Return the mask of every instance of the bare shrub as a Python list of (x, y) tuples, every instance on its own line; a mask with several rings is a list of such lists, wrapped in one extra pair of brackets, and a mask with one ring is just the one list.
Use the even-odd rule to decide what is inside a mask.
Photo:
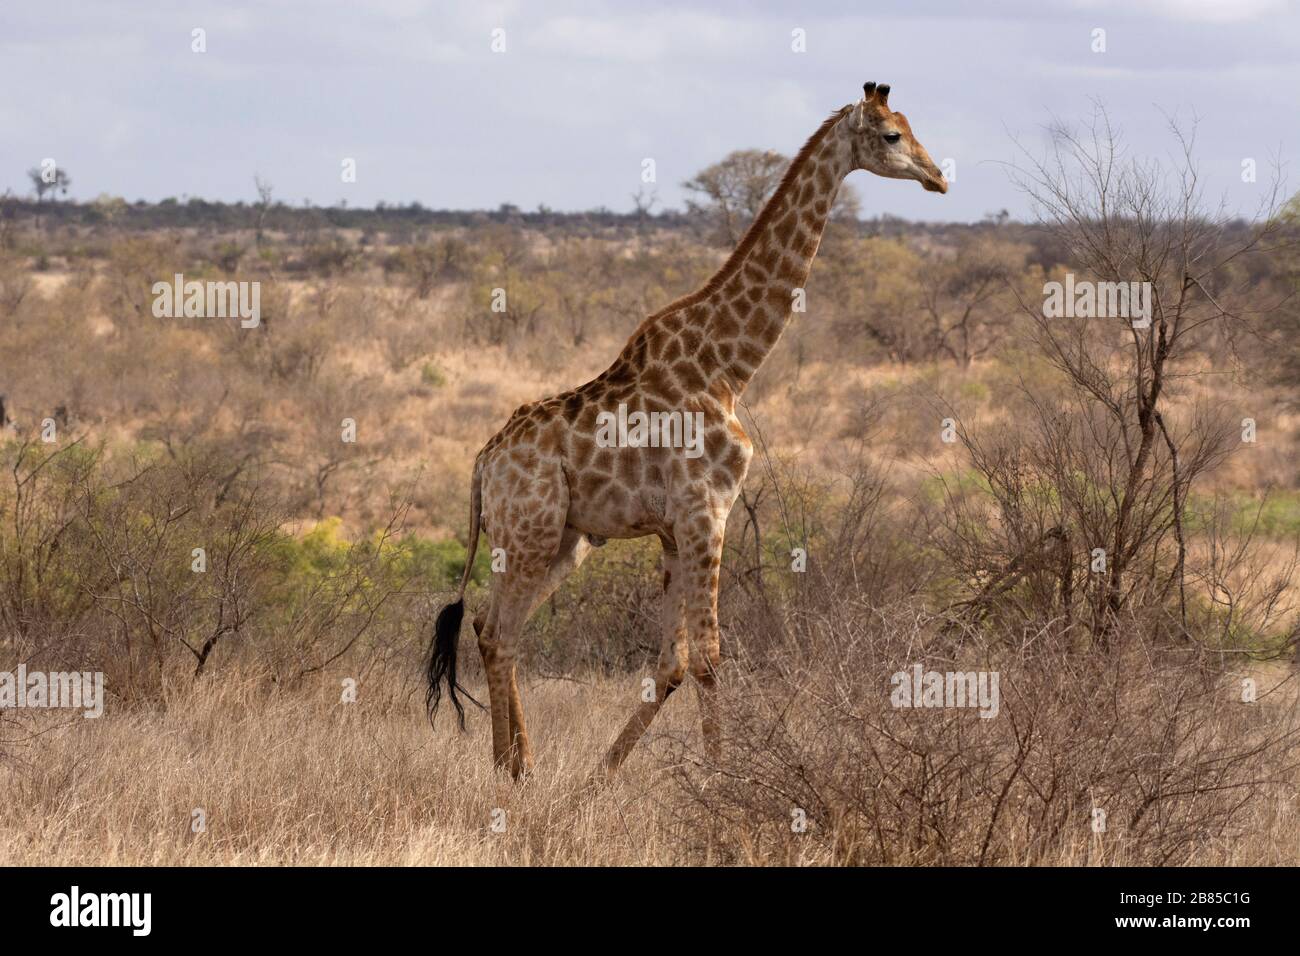
[[(1050, 628), (1024, 634), (1014, 647), (970, 632), (958, 644), (941, 638), (942, 622), (909, 605), (882, 610), (847, 593), (823, 593), (823, 613), (804, 619), (785, 649), (760, 662), (743, 656), (724, 682), (723, 757), (710, 762), (685, 738), (668, 738), (664, 753), (680, 786), (681, 810), (695, 825), (688, 828), (720, 861), (884, 865), (962, 865), (1071, 863), (1179, 864), (1244, 835), (1255, 811), (1288, 790), (1300, 756), (1300, 733), (1289, 709), (1242, 703), (1238, 683), (1193, 650), (1147, 651), (1136, 638), (1113, 655), (1073, 654)], [(911, 679), (918, 664), (925, 671), (999, 674), (997, 715), (985, 718), (976, 707), (898, 708), (891, 703), (891, 674)]]
[(25, 298), (31, 290), (33, 284), (31, 278), (14, 257), (0, 254), (0, 317), (7, 319), (12, 318)]
[(196, 678), (210, 671), (216, 658), (258, 660), (264, 674), (281, 683), (320, 671), (346, 658), (357, 674), (399, 651), (406, 657), (419, 624), (412, 602), (427, 601), (428, 588), (441, 582), (445, 569), (422, 560), (402, 531), (409, 504), (401, 497), (391, 500), (388, 521), (372, 535), (344, 541), (329, 526), (300, 539), (285, 531), (285, 507), (255, 470), (242, 470), (218, 454), (107, 456), (76, 442), (51, 451), (30, 442), (10, 442), (1, 456), (10, 480), (0, 491), (0, 648), (11, 660), (103, 671), (112, 694), (119, 700), (160, 699), (185, 673)]
[(965, 605), (983, 617), (995, 602), (1003, 612), (1044, 622), (1054, 616), (1082, 622), (1090, 638), (1107, 646), (1123, 617), (1142, 615), (1152, 636), (1169, 635), (1190, 641), (1186, 517), (1195, 484), (1241, 447), (1238, 431), (1221, 409), (1170, 404), (1209, 361), (1229, 366), (1235, 359), (1232, 342), (1250, 329), (1244, 303), (1253, 286), (1236, 284), (1232, 263), (1258, 253), (1276, 225), (1270, 218), (1245, 235), (1203, 212), (1190, 139), (1174, 130), (1183, 151), (1178, 167), (1120, 161), (1119, 146), (1102, 113), (1084, 135), (1058, 130), (1055, 153), (1023, 174), (1023, 186), (1065, 244), (1085, 295), (1097, 290), (1092, 306), (1048, 308), (1049, 296), (1019, 300), (1038, 349), (1055, 373), (1047, 386), (1022, 381), (1009, 407), (1013, 430), (1000, 425), (987, 436), (950, 407), (977, 482), (944, 482), (943, 546), (976, 592)]

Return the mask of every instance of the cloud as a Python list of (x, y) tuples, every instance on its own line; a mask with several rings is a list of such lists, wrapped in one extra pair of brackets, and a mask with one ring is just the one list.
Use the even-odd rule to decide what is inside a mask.
[(663, 13), (604, 16), (559, 16), (546, 21), (528, 36), (529, 50), (552, 55), (633, 64), (648, 64), (712, 58), (736, 59), (753, 50), (756, 32), (754, 24), (712, 14), (671, 10)]
[[(931, 154), (957, 160), (961, 178), (943, 199), (857, 175), (865, 214), (974, 219), (1003, 206), (1022, 213), (1025, 206), (995, 162), (1009, 153), (1009, 134), (1034, 130), (1052, 116), (1083, 116), (1100, 97), (1131, 136), (1132, 152), (1163, 154), (1163, 114), (1193, 104), (1204, 125), (1205, 169), (1232, 187), (1242, 151), (1295, 150), (1298, 22), (1292, 5), (1270, 0), (989, 0), (975, 7), (954, 0), (834, 0), (796, 9), (775, 0), (695, 0), (655, 6), (552, 0), (545, 3), (378, 0), (368, 4), (178, 0), (144, 17), (129, 0), (52, 0), (52, 6), (9, 5), (0, 32), (0, 80), (11, 93), (0, 105), (5, 141), (0, 187), (27, 193), (24, 171), (45, 156), (57, 156), (71, 171), (76, 196), (251, 198), (254, 171), (272, 180), (286, 198), (368, 205), (381, 199), (453, 208), (493, 208), (505, 201), (560, 209), (629, 208), (644, 156), (656, 158), (661, 203), (681, 205), (680, 182), (731, 150), (754, 147), (793, 152), (831, 110), (855, 98), (864, 79), (886, 82)], [(359, 159), (358, 182), (342, 185), (338, 165), (345, 155)], [(1090, 30), (1106, 27), (1109, 49), (1102, 57), (1090, 51)], [(190, 29), (208, 30), (208, 53), (190, 53)], [(508, 53), (492, 54), (490, 33), (507, 30)], [(806, 30), (807, 53), (791, 50), (791, 30)]]
[(1290, 0), (1078, 0), (1077, 7), (1090, 11), (1121, 12), (1128, 14), (1142, 14), (1182, 22), (1225, 23), (1263, 20), (1292, 13)]

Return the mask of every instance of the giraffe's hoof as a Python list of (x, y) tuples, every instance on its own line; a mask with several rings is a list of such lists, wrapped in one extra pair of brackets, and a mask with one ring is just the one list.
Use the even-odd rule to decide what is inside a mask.
[(610, 787), (617, 775), (618, 769), (617, 765), (613, 765), (606, 759), (600, 762), (588, 775), (584, 786), (589, 790), (600, 790)]

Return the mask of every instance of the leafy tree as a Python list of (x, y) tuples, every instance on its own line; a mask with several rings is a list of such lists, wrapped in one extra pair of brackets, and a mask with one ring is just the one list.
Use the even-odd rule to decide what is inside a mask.
[[(712, 241), (729, 246), (737, 244), (750, 224), (776, 189), (790, 161), (788, 157), (776, 151), (750, 149), (734, 151), (683, 183), (683, 187), (699, 197), (687, 199), (687, 210), (708, 223)], [(847, 185), (842, 185), (832, 208), (831, 219), (856, 219), (860, 204), (855, 190)]]
[(32, 182), (38, 201), (43, 201), (48, 192), (52, 197), (58, 194), (66, 196), (72, 181), (66, 171), (60, 167), (55, 167), (52, 179), (47, 179), (42, 168), (34, 167), (28, 170), (27, 175)]

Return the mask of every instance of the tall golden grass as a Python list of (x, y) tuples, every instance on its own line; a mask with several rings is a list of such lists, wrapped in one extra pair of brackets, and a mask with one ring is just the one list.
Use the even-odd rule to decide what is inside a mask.
[[(343, 703), (341, 684), (328, 679), (293, 691), (268, 690), (262, 675), (228, 675), (172, 693), (163, 708), (109, 709), (98, 721), (45, 713), (38, 719), (3, 725), (7, 756), (0, 765), (0, 862), (13, 865), (648, 865), (715, 863), (809, 865), (843, 862), (816, 831), (760, 840), (750, 827), (702, 823), (695, 809), (726, 781), (708, 774), (683, 790), (679, 777), (699, 730), (694, 692), (684, 689), (668, 703), (647, 740), (611, 785), (588, 786), (588, 773), (636, 698), (637, 679), (525, 679), (525, 705), (538, 751), (537, 770), (520, 786), (492, 769), (485, 720), (478, 718), (463, 735), (444, 719), (431, 731), (409, 683), (394, 676), (361, 682), (355, 703)], [(1184, 862), (1208, 865), (1294, 865), (1300, 862), (1300, 776), (1291, 772), (1296, 785), (1255, 802), (1240, 823), (1245, 837), (1202, 845)], [(1084, 821), (1051, 859), (1008, 857), (1005, 863), (1125, 864), (1130, 855)], [(1275, 715), (1296, 703), (1280, 695), (1266, 704)]]

